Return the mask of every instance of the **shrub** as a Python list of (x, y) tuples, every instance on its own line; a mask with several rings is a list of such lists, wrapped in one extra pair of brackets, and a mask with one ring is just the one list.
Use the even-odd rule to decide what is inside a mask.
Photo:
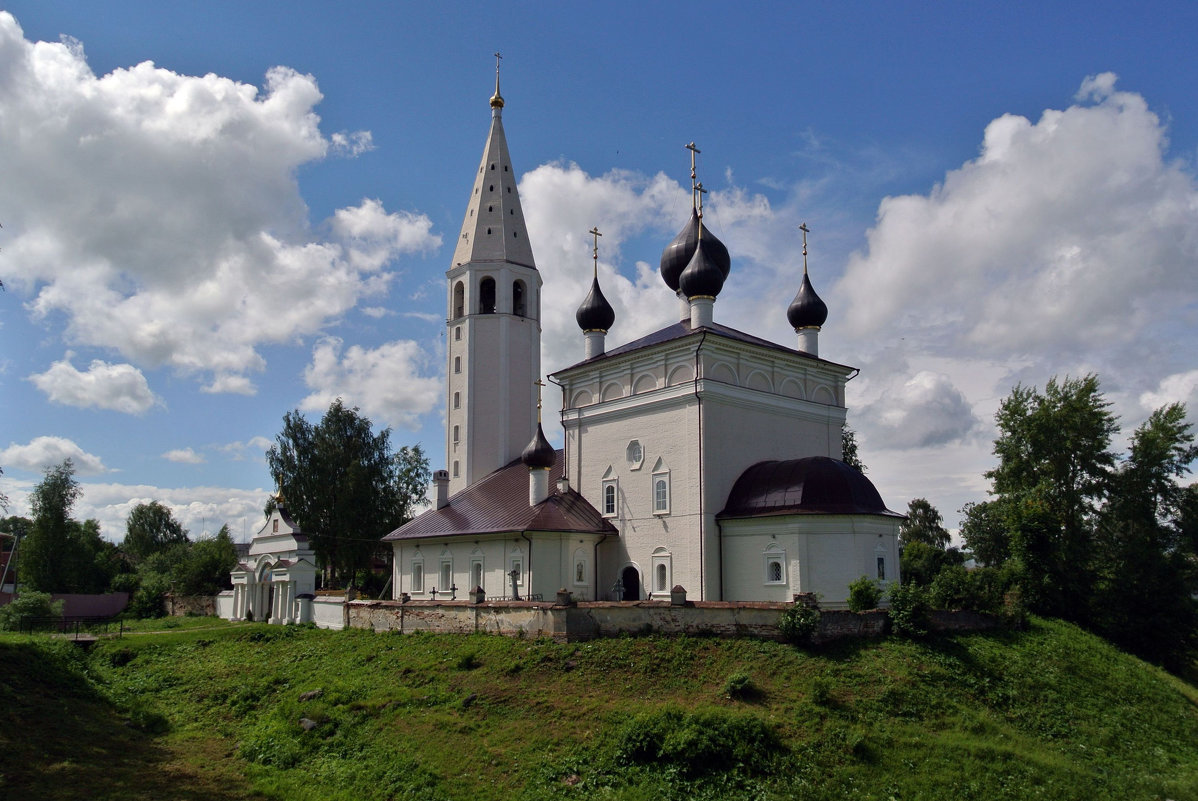
[(914, 583), (893, 584), (889, 590), (890, 603), (889, 616), (892, 628), (895, 633), (909, 637), (922, 637), (927, 635), (929, 623), (929, 610), (926, 590)]
[(858, 579), (849, 584), (848, 606), (852, 612), (861, 612), (876, 609), (882, 597), (882, 592), (877, 582), (863, 575)]
[(801, 602), (797, 602), (790, 608), (781, 613), (778, 625), (780, 632), (787, 641), (800, 644), (807, 644), (818, 630), (821, 618), (821, 614), (818, 607)]
[(723, 692), (726, 697), (733, 700), (749, 700), (758, 696), (760, 692), (748, 674), (743, 672), (737, 672), (728, 676), (724, 684)]
[(22, 617), (28, 617), (57, 618), (62, 616), (63, 601), (52, 601), (50, 594), (36, 591), (24, 591), (8, 604), (0, 608), (0, 630), (16, 630), (20, 627)]
[(928, 588), (928, 602), (933, 608), (950, 610), (965, 609), (980, 611), (978, 601), (968, 573), (962, 566), (948, 566), (936, 575)]
[(626, 721), (616, 736), (615, 757), (618, 764), (647, 766), (655, 770), (666, 768), (675, 770), (684, 778), (690, 779), (723, 771), (741, 771), (753, 775), (769, 774), (783, 747), (774, 729), (758, 716), (713, 710), (686, 713), (674, 708), (636, 716)]

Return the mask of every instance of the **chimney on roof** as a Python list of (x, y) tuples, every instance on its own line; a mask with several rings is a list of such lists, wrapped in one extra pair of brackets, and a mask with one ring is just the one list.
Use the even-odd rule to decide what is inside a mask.
[(441, 509), (448, 505), (448, 496), (449, 474), (447, 470), (438, 470), (433, 472), (433, 481), (435, 501), (435, 509)]

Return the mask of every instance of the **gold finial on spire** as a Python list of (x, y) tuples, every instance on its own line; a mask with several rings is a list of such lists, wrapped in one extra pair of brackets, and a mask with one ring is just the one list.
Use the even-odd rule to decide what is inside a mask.
[(498, 50), (494, 54), (496, 61), (495, 93), (490, 100), (490, 104), (493, 109), (501, 109), (504, 105), (504, 101), (500, 93), (500, 82), (499, 78), (501, 54)]
[(537, 388), (537, 421), (539, 425), (542, 422), (541, 417), (542, 401), (541, 394), (541, 390), (545, 385), (543, 381), (539, 378), (533, 383)]
[(799, 227), (799, 229), (803, 234), (803, 248), (802, 250), (804, 274), (807, 275), (807, 257), (808, 253), (807, 244), (807, 234), (810, 230), (804, 221)]
[(598, 237), (602, 235), (595, 225), (588, 233), (592, 234), (594, 242), (593, 246), (594, 276), (597, 280), (598, 241)]
[(701, 152), (693, 141), (684, 146), (691, 152), (691, 168), (690, 175), (692, 183), (692, 208), (696, 207), (697, 180), (696, 165), (696, 155)]

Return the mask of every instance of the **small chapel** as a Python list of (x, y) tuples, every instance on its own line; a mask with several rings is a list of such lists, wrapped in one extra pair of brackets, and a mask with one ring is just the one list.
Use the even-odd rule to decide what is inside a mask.
[(691, 148), (692, 207), (689, 218), (660, 257), (660, 277), (679, 297), (678, 311), (650, 335), (607, 349), (607, 337), (619, 325), (598, 281), (598, 229), (594, 229), (595, 278), (577, 310), (580, 360), (548, 375), (562, 391), (563, 448), (555, 449), (546, 439), (540, 417), (541, 276), (536, 267), (502, 123), (503, 100), (497, 69), (490, 127), (447, 278), (446, 467), (433, 473), (433, 507), (383, 538), (392, 546), (394, 597), (453, 600), (479, 590), (487, 599), (540, 600), (565, 589), (578, 601), (666, 601), (677, 587), (695, 601), (790, 601), (797, 593), (814, 593), (826, 608), (844, 607), (849, 583), (865, 575), (885, 585), (898, 579), (898, 530), (903, 516), (888, 509), (869, 478), (842, 460), (846, 383), (857, 370), (819, 357), (818, 335), (829, 314), (807, 274), (806, 225), (803, 229), (803, 277), (791, 304), (778, 306), (797, 335), (791, 346), (775, 343), (718, 323), (717, 297), (733, 273), (730, 252), (703, 222), (702, 185), (696, 182), (695, 147)]

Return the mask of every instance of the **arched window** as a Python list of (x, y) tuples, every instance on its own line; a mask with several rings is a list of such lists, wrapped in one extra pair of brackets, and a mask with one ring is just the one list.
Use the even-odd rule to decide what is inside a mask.
[(779, 560), (771, 560), (769, 563), (769, 575), (767, 580), (771, 582), (782, 582), (782, 566)]
[(663, 477), (655, 477), (654, 482), (654, 512), (667, 512), (669, 509), (669, 504), (668, 481)]
[(479, 313), (486, 314), (491, 314), (495, 312), (496, 300), (496, 289), (495, 280), (490, 277), (486, 277), (480, 282)]
[(461, 372), (461, 356), (454, 356), (454, 374)]
[(464, 314), (464, 283), (460, 281), (455, 284), (453, 292), (453, 314), (454, 318), (461, 318)]
[(453, 409), (460, 409), (460, 392), (454, 392), (453, 397)]
[(517, 280), (513, 284), (513, 313), (517, 316), (526, 317), (525, 288), (523, 281)]
[(608, 481), (603, 483), (603, 514), (606, 516), (614, 516), (617, 511), (617, 489), (616, 482), (612, 481)]
[(668, 574), (666, 564), (659, 564), (656, 566), (655, 577), (655, 591), (660, 592), (665, 592), (667, 589)]
[(776, 544), (771, 544), (764, 553), (764, 584), (786, 584), (785, 558), (785, 551)]
[(453, 441), (456, 445), (460, 440), (460, 427), (456, 424), (453, 428)]

